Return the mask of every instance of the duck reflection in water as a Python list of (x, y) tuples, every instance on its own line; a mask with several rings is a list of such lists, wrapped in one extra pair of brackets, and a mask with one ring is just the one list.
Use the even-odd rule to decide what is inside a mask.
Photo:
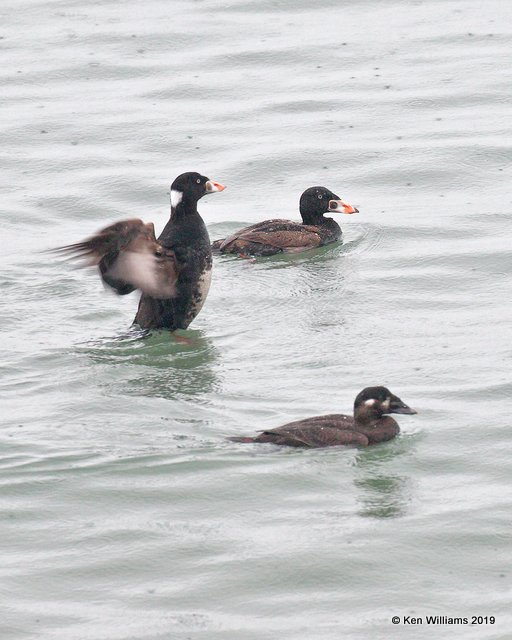
[[(109, 392), (152, 397), (171, 398), (187, 398), (216, 391), (221, 385), (214, 364), (218, 358), (218, 353), (212, 342), (201, 330), (183, 330), (178, 332), (177, 336), (186, 340), (169, 340), (169, 334), (165, 331), (143, 332), (138, 331), (123, 338), (108, 339), (82, 347), (80, 351), (100, 367), (96, 373), (99, 383), (104, 379)], [(113, 379), (112, 372), (115, 368), (115, 375)]]
[(354, 484), (357, 490), (357, 498), (359, 505), (359, 515), (372, 518), (393, 518), (403, 516), (411, 499), (410, 494), (411, 483), (409, 478), (392, 471), (395, 460), (408, 451), (410, 444), (410, 438), (398, 440), (390, 447), (373, 447), (359, 451), (355, 460), (355, 471), (357, 475), (354, 480)]

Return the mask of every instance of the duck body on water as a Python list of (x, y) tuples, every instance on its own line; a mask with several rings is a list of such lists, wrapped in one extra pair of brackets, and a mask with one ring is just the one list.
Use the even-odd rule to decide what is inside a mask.
[(297, 253), (335, 242), (342, 238), (342, 229), (333, 218), (324, 217), (325, 213), (341, 212), (347, 214), (357, 213), (358, 209), (345, 202), (327, 188), (319, 186), (306, 189), (300, 197), (299, 208), (303, 223), (280, 219), (273, 219), (254, 224), (239, 230), (226, 238), (218, 240), (212, 243), (212, 249), (223, 254), (232, 254), (240, 256), (269, 256), (281, 253)]
[(144, 329), (186, 329), (201, 309), (207, 296), (211, 280), (212, 256), (209, 237), (205, 224), (197, 210), (197, 202), (206, 194), (222, 191), (226, 187), (195, 172), (187, 172), (177, 177), (171, 185), (171, 216), (160, 236), (156, 239), (153, 223), (144, 224), (140, 219), (125, 220), (109, 226), (83, 242), (61, 247), (58, 251), (77, 257), (85, 258), (87, 266), (98, 266), (102, 281), (121, 295), (126, 295), (138, 288), (142, 293), (134, 323)]
[(187, 328), (202, 308), (210, 287), (212, 266), (212, 254), (209, 235), (204, 222), (197, 210), (197, 201), (208, 193), (224, 190), (225, 187), (198, 174), (183, 174), (174, 181), (171, 187), (171, 217), (157, 240), (165, 250), (173, 252), (176, 265), (176, 296), (160, 299), (143, 292), (140, 301), (134, 323), (145, 329), (156, 328), (164, 328), (172, 330)]
[(313, 417), (288, 423), (280, 427), (263, 431), (254, 437), (237, 436), (227, 438), (233, 442), (254, 443), (270, 443), (295, 447), (314, 448), (343, 445), (354, 445), (363, 447), (390, 440), (397, 436), (400, 430), (397, 422), (387, 414), (391, 413), (412, 415), (417, 413), (385, 387), (377, 386), (363, 389), (355, 399), (353, 416), (342, 414), (332, 414)]

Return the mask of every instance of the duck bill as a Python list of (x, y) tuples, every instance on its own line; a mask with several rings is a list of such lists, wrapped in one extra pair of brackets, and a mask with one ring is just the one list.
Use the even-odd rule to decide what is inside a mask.
[(223, 185), (219, 183), (212, 180), (208, 180), (205, 184), (206, 192), (209, 193), (219, 192), (223, 191), (226, 187)]
[(358, 213), (358, 209), (352, 205), (348, 204), (341, 200), (329, 200), (329, 211), (336, 212), (344, 213), (345, 214), (349, 214)]
[(400, 400), (401, 399), (395, 396), (391, 399), (390, 408), (389, 412), (399, 414), (412, 415), (417, 414), (417, 411), (411, 408)]

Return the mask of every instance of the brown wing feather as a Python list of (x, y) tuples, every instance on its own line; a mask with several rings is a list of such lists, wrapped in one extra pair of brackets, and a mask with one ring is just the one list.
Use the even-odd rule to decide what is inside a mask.
[(249, 242), (253, 242), (284, 249), (295, 248), (312, 248), (320, 245), (321, 240), (317, 227), (310, 225), (306, 225), (287, 220), (279, 219), (272, 219), (257, 223), (241, 229), (236, 232), (225, 239), (217, 242), (215, 247), (222, 251), (229, 249), (229, 245), (237, 240)]
[[(74, 258), (83, 258), (88, 266), (93, 266), (98, 265), (103, 258), (107, 255), (117, 254), (135, 239), (143, 229), (146, 233), (150, 233), (151, 229), (147, 229), (142, 220), (138, 219), (131, 219), (115, 223), (101, 230), (94, 235), (81, 242), (76, 243), (59, 247), (55, 251), (67, 254)], [(153, 227), (153, 240), (155, 240)]]
[(286, 428), (282, 427), (275, 430), (266, 430), (255, 439), (256, 442), (271, 442), (278, 444), (299, 447), (317, 448), (329, 446), (346, 445), (351, 445), (368, 446), (369, 440), (365, 435), (356, 431), (349, 429), (342, 429), (330, 426), (321, 426), (317, 425), (308, 425)]
[(176, 259), (173, 251), (165, 249), (156, 241), (153, 223), (144, 224), (141, 219), (129, 219), (109, 226), (84, 241), (58, 248), (57, 251), (68, 254), (75, 258), (83, 258), (87, 266), (98, 265), (103, 281), (120, 294), (129, 293), (135, 289), (139, 289), (150, 296), (161, 299), (171, 298), (176, 295), (176, 282), (178, 270)]
[(354, 429), (354, 417), (346, 414), (324, 414), (326, 415), (315, 416), (290, 422), (278, 428), (288, 429), (296, 427), (304, 427), (327, 426), (339, 429)]
[(255, 242), (285, 249), (296, 248), (313, 248), (320, 245), (321, 239), (318, 233), (301, 229), (290, 231), (258, 232), (252, 232), (246, 233), (239, 237), (240, 240)]
[(354, 429), (354, 417), (343, 414), (328, 414), (290, 422), (275, 429), (266, 430), (254, 439), (258, 442), (272, 442), (283, 445), (314, 448), (319, 447), (342, 445), (353, 445), (368, 446), (369, 440), (367, 436)]
[(228, 244), (247, 233), (254, 231), (264, 231), (271, 227), (276, 227), (274, 226), (283, 227), (292, 224), (298, 224), (287, 220), (279, 219), (273, 219), (253, 224), (238, 230), (224, 239), (215, 242), (220, 243), (219, 248), (221, 249), (225, 248)]

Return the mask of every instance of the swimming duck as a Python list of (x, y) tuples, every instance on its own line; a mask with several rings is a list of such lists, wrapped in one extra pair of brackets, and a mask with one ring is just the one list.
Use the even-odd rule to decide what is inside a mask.
[(59, 248), (61, 252), (84, 258), (89, 266), (98, 266), (102, 280), (120, 295), (126, 295), (138, 288), (142, 293), (134, 323), (144, 329), (155, 328), (164, 328), (172, 331), (187, 328), (203, 306), (210, 286), (212, 262), (210, 241), (206, 227), (197, 210), (197, 203), (204, 195), (225, 190), (224, 186), (196, 172), (186, 172), (177, 177), (171, 185), (171, 215), (160, 236), (156, 238), (153, 224), (137, 219), (124, 220), (109, 226), (84, 241)]
[(339, 197), (325, 187), (318, 186), (306, 189), (300, 197), (299, 208), (303, 224), (287, 220), (277, 219), (268, 220), (243, 228), (226, 238), (215, 241), (212, 245), (212, 249), (224, 254), (230, 254), (258, 256), (268, 256), (280, 253), (293, 253), (303, 251), (334, 242), (340, 239), (342, 235), (341, 227), (331, 218), (325, 218), (323, 214), (331, 212), (339, 212), (348, 214), (357, 213), (358, 209), (342, 201)]
[(249, 443), (271, 443), (296, 447), (313, 448), (342, 445), (356, 445), (364, 447), (392, 439), (399, 433), (399, 427), (396, 421), (387, 415), (391, 413), (412, 415), (418, 413), (382, 385), (363, 389), (357, 396), (354, 403), (354, 415), (334, 414), (313, 417), (288, 423), (278, 428), (265, 430), (255, 437), (229, 437), (230, 441)]

